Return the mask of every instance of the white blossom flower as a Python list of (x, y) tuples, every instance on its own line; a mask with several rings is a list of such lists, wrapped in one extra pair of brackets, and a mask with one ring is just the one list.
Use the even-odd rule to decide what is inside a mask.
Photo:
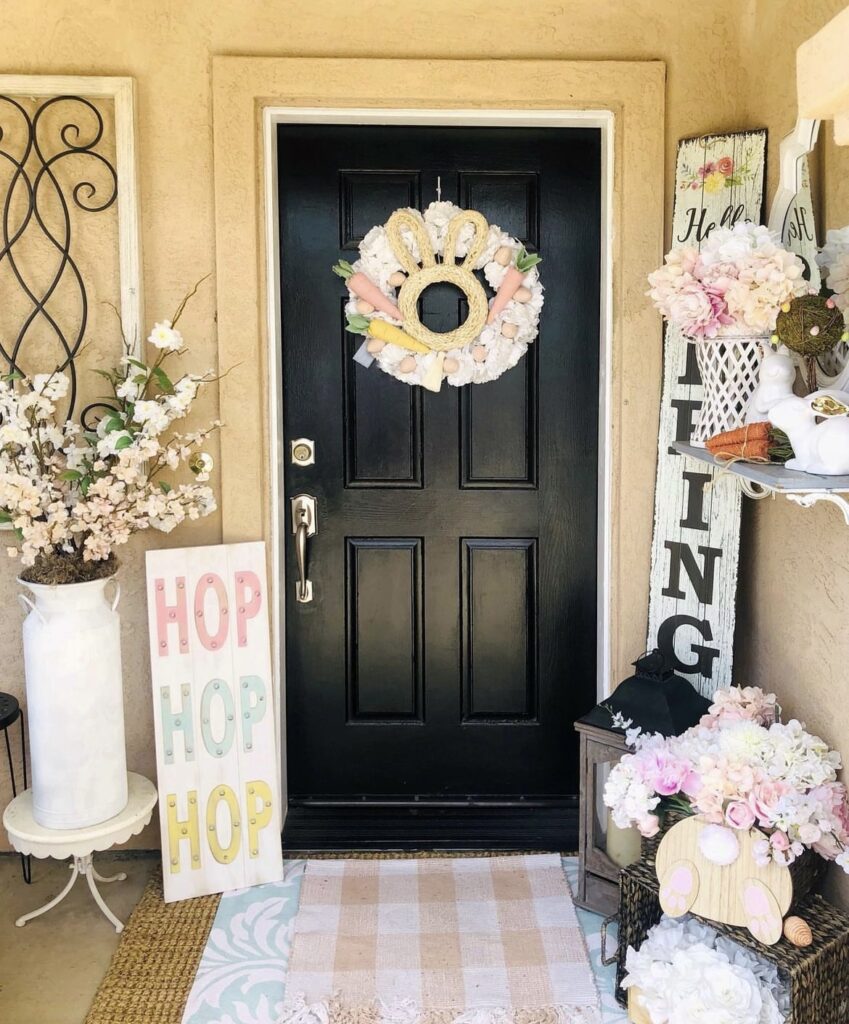
[(143, 384), (136, 382), (134, 378), (137, 374), (133, 374), (126, 377), (116, 388), (116, 396), (124, 400), (135, 401), (141, 393)]
[(147, 339), (150, 344), (157, 348), (175, 352), (183, 347), (183, 340), (181, 334), (172, 325), (171, 320), (166, 320), (155, 323)]
[(62, 400), (69, 392), (69, 381), (65, 373), (55, 372), (51, 374), (36, 374), (33, 379), (33, 390), (52, 401)]

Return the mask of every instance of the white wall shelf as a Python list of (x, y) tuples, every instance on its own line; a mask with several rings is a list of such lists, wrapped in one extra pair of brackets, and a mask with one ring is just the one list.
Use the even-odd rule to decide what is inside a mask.
[(849, 476), (821, 476), (794, 471), (777, 464), (762, 464), (743, 462), (724, 462), (715, 458), (707, 449), (675, 441), (673, 448), (680, 453), (714, 467), (721, 468), (739, 478), (743, 493), (749, 497), (759, 499), (773, 495), (782, 495), (799, 506), (809, 508), (822, 501), (834, 504), (840, 509), (845, 521), (849, 527)]

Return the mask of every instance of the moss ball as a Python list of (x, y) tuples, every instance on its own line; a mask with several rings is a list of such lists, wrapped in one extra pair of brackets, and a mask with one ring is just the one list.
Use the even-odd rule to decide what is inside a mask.
[(831, 349), (843, 339), (845, 324), (841, 310), (829, 299), (815, 294), (796, 297), (790, 302), (783, 305), (777, 317), (775, 333), (780, 343), (805, 356), (817, 356)]

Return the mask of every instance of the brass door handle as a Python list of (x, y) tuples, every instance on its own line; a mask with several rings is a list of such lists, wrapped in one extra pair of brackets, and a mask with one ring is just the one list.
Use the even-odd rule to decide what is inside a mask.
[(317, 534), (317, 502), (313, 495), (301, 494), (291, 498), (292, 531), (295, 537), (295, 546), (298, 575), (296, 583), (296, 602), (307, 603), (313, 600), (313, 584), (307, 577), (307, 539)]

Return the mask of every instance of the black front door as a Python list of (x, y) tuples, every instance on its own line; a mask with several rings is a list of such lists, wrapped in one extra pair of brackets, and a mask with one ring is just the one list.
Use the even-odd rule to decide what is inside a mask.
[[(284, 838), (290, 848), (440, 845), (573, 847), (579, 757), (571, 722), (596, 702), (596, 644), (600, 197), (600, 136), (595, 129), (567, 129), (282, 125), (278, 128), (286, 525), (291, 496), (305, 492), (318, 498), (318, 534), (308, 542), (308, 574), (315, 592), (310, 604), (294, 601), (297, 571), (294, 537), (286, 530), (286, 743), (290, 811)], [(442, 198), (479, 211), (543, 257), (541, 272), (546, 290), (539, 337), (519, 364), (495, 382), (429, 393), (351, 359), (362, 340), (344, 331), (345, 286), (329, 269), (341, 258), (354, 262), (363, 235), (399, 207), (423, 208), (435, 198), (439, 182)], [(434, 331), (448, 331), (464, 317), (458, 292), (451, 285), (434, 285), (422, 297), (422, 321)], [(303, 467), (291, 463), (291, 441), (303, 436), (315, 442), (315, 464)]]

